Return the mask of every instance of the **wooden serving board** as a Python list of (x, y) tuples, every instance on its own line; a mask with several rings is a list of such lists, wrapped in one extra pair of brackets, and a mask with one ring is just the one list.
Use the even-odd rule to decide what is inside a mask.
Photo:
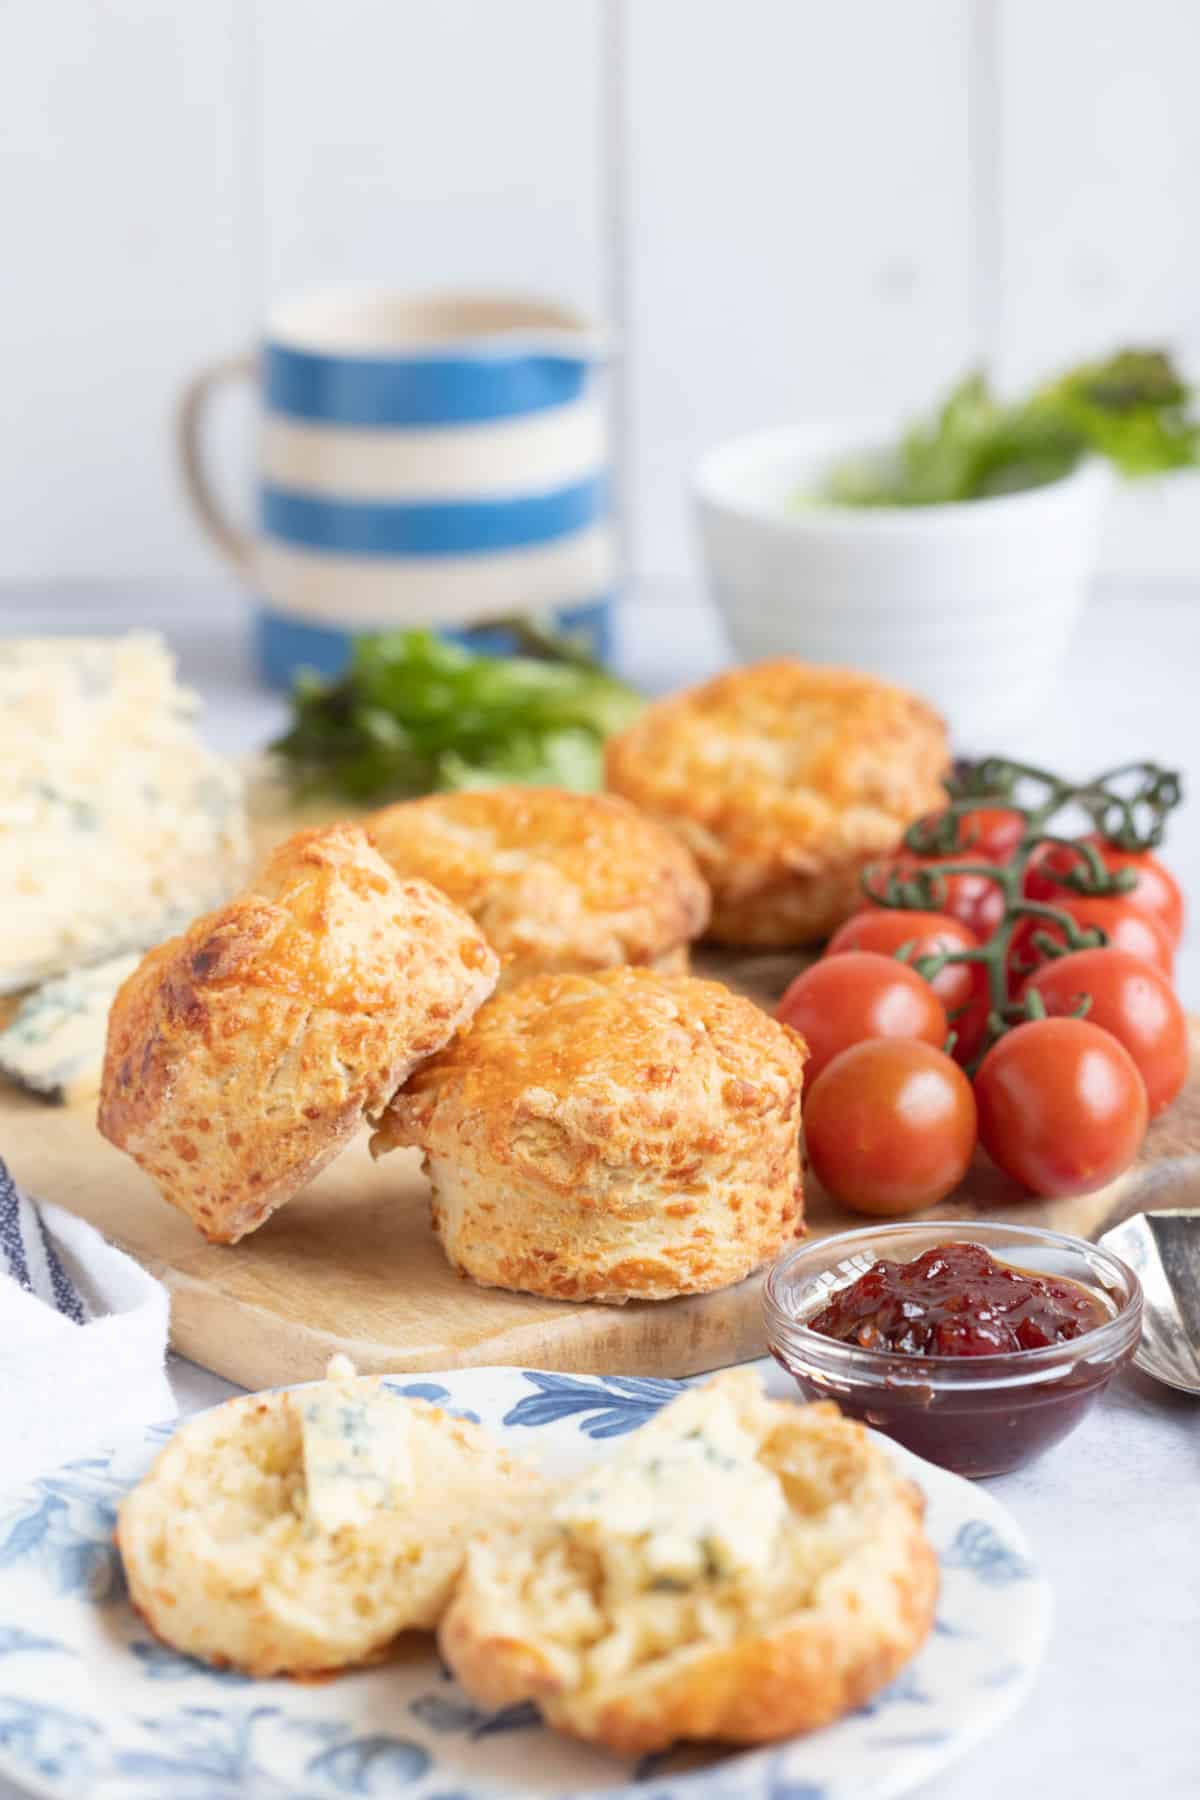
[[(416, 1152), (398, 1152), (372, 1164), (364, 1137), (254, 1235), (235, 1247), (209, 1246), (131, 1161), (100, 1138), (91, 1106), (59, 1110), (0, 1088), (0, 1150), (21, 1186), (84, 1217), (166, 1283), (171, 1295), (173, 1346), (184, 1355), (250, 1389), (321, 1376), (332, 1353), (346, 1352), (364, 1372), (504, 1363), (566, 1371), (679, 1376), (762, 1355), (761, 1275), (716, 1295), (618, 1307), (557, 1302), (477, 1287), (451, 1272), (429, 1227), (427, 1190)], [(990, 1166), (975, 1167), (961, 1191), (926, 1217), (1012, 1219), (1092, 1237), (1134, 1211), (1200, 1201), (1200, 1060), (1195, 1054), (1189, 1086), (1153, 1129), (1137, 1162), (1113, 1186), (1089, 1196), (1051, 1202), (1031, 1201)], [(796, 968), (795, 957), (722, 958), (696, 965), (770, 1003)], [(822, 1194), (810, 1177), (806, 1202), (809, 1235), (819, 1238), (862, 1222)], [(1200, 1054), (1199, 1020), (1193, 1042)]]

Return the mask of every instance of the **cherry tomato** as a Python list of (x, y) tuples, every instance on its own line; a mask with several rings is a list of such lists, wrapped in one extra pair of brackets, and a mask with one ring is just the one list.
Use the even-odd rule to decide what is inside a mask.
[[(1059, 897), (1052, 903), (1082, 926), (1097, 926), (1106, 933), (1107, 948), (1123, 950), (1148, 962), (1170, 980), (1173, 974), (1173, 949), (1161, 925), (1149, 916), (1128, 904), (1125, 897), (1093, 897), (1070, 894), (1069, 890), (1059, 890)], [(1046, 959), (1033, 941), (1034, 934), (1042, 930), (1055, 943), (1066, 943), (1065, 933), (1053, 922), (1032, 918), (1021, 921), (1014, 933), (1009, 955), (1011, 985), (1018, 987), (1030, 970)]]
[(1189, 1067), (1189, 1033), (1185, 1014), (1176, 993), (1163, 975), (1140, 958), (1118, 948), (1079, 951), (1048, 962), (1025, 983), (1025, 990), (1036, 990), (1051, 1016), (1069, 1015), (1085, 994), (1091, 998), (1086, 1020), (1113, 1035), (1129, 1053), (1145, 1083), (1150, 1117), (1155, 1117), (1169, 1105), (1184, 1085)]
[[(1106, 869), (1112, 872), (1131, 868), (1137, 877), (1136, 885), (1117, 897), (1128, 906), (1152, 919), (1163, 928), (1173, 948), (1178, 946), (1182, 936), (1184, 917), (1184, 902), (1179, 885), (1166, 867), (1153, 853), (1123, 851), (1095, 833), (1082, 840), (1097, 850)], [(1065, 846), (1047, 845), (1034, 852), (1026, 873), (1025, 888), (1030, 898), (1057, 904), (1061, 897), (1070, 897), (1072, 891), (1047, 878), (1046, 869), (1065, 875), (1080, 865), (1081, 859)]]
[(893, 958), (866, 951), (851, 951), (820, 960), (798, 975), (785, 992), (777, 1010), (778, 1018), (802, 1033), (810, 1051), (805, 1080), (811, 1084), (833, 1057), (852, 1045), (869, 1038), (915, 1038), (940, 1047), (949, 1031), (945, 1008), (927, 983), (906, 965)]
[[(912, 944), (912, 950), (905, 960), (911, 964), (919, 957), (978, 948), (978, 941), (972, 932), (951, 915), (903, 909), (871, 908), (852, 916), (831, 937), (825, 949), (825, 956), (860, 950), (892, 956), (904, 945)], [(975, 991), (974, 968), (971, 964), (949, 964), (929, 983), (946, 1008), (948, 1014), (966, 1005)]]
[(990, 989), (986, 972), (980, 965), (972, 965), (972, 995), (963, 1007), (948, 1015), (951, 1029), (955, 1038), (951, 1054), (958, 1063), (965, 1065), (973, 1061), (983, 1042), (991, 1009)]
[(988, 1051), (975, 1077), (979, 1139), (991, 1158), (1006, 1174), (1036, 1195), (1051, 1197), (1081, 1194), (1103, 1186), (1132, 1162), (1146, 1131), (1148, 1109), (1145, 1085), (1132, 1058), (1114, 1036), (1089, 1021), (1057, 1017), (1027, 1022), (1012, 1029)]
[[(974, 934), (978, 941), (983, 942), (991, 936), (1004, 915), (1004, 898), (999, 886), (987, 875), (956, 873), (941, 877), (943, 892), (937, 903), (937, 910), (954, 918)], [(907, 853), (879, 866), (871, 881), (871, 886), (876, 892), (881, 891), (889, 873), (894, 872), (907, 881), (917, 873), (925, 870), (935, 877), (943, 864), (961, 861), (965, 858), (915, 857)]]
[[(1028, 828), (1024, 816), (1011, 808), (985, 808), (971, 809), (959, 816), (958, 841), (963, 848), (955, 854), (977, 860), (1004, 863), (1010, 859)], [(934, 814), (921, 822), (928, 825), (941, 815)]]
[(976, 1144), (976, 1105), (970, 1082), (955, 1062), (923, 1041), (882, 1038), (862, 1042), (843, 1051), (828, 1064), (811, 1090), (805, 1112), (805, 1142), (809, 1163), (827, 1191), (855, 1211), (880, 1216), (908, 1213), (936, 1204), (962, 1182)]
[(1129, 852), (1098, 838), (1097, 844), (1106, 866), (1110, 870), (1132, 869), (1137, 877), (1136, 885), (1121, 896), (1124, 901), (1155, 920), (1164, 930), (1173, 947), (1177, 947), (1183, 936), (1185, 907), (1181, 889), (1175, 878), (1161, 861), (1151, 852)]

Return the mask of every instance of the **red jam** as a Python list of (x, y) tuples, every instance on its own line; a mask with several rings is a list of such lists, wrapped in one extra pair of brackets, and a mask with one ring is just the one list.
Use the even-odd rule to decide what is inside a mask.
[(978, 1244), (959, 1242), (935, 1246), (908, 1263), (879, 1260), (852, 1284), (836, 1292), (827, 1306), (804, 1321), (810, 1330), (859, 1348), (917, 1356), (969, 1357), (1038, 1349), (1072, 1341), (1113, 1316), (1098, 1296), (1077, 1282), (1063, 1278), (1047, 1278), (997, 1262)]

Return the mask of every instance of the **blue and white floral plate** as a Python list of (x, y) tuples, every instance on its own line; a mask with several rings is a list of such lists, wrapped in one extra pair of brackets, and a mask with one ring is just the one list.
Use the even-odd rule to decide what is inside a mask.
[[(110, 1454), (74, 1461), (0, 1503), (0, 1770), (37, 1795), (90, 1800), (340, 1800), (358, 1796), (429, 1800), (635, 1795), (648, 1800), (873, 1800), (909, 1791), (1000, 1723), (1027, 1692), (1043, 1654), (1050, 1612), (1049, 1592), (1008, 1512), (979, 1488), (890, 1447), (928, 1497), (928, 1529), (941, 1558), (942, 1590), (935, 1634), (901, 1678), (865, 1708), (820, 1733), (760, 1752), (618, 1759), (545, 1730), (527, 1705), (488, 1715), (471, 1704), (440, 1665), (430, 1639), (413, 1637), (391, 1662), (313, 1686), (215, 1672), (155, 1642), (130, 1607), (112, 1537), (116, 1506), (174, 1429), (166, 1425)], [(608, 1441), (642, 1424), (678, 1390), (672, 1381), (594, 1378), (479, 1368), (390, 1384), (480, 1419), (515, 1449), (536, 1453), (547, 1471), (568, 1473), (604, 1455)]]

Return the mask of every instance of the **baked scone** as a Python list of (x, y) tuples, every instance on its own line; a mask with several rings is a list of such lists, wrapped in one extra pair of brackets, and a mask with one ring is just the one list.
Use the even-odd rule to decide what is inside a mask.
[(478, 1282), (562, 1299), (618, 1302), (704, 1292), (736, 1283), (773, 1256), (801, 1230), (802, 1204), (798, 1131), (805, 1044), (795, 1033), (719, 983), (624, 967), (594, 975), (539, 975), (494, 997), (459, 1038), (417, 1073), (392, 1100), (371, 1143), (374, 1154), (402, 1145), (422, 1148), (433, 1191), (433, 1222), (450, 1262)]
[(605, 746), (607, 785), (677, 832), (692, 851), (714, 895), (710, 937), (727, 945), (768, 948), (799, 946), (823, 939), (856, 908), (863, 866), (895, 849), (910, 822), (946, 804), (941, 778), (949, 763), (945, 726), (935, 712), (913, 694), (864, 674), (781, 658), (742, 668), (653, 704)]
[(502, 960), (501, 987), (541, 972), (601, 969), (631, 963), (686, 973), (688, 942), (703, 931), (709, 916), (709, 894), (692, 857), (679, 838), (618, 797), (512, 786), (431, 796), (385, 808), (365, 821), (373, 842), (399, 875), (423, 877), (442, 889), (474, 918)]
[(519, 1520), (544, 1487), (538, 1473), (495, 1443), (481, 1426), (451, 1416), (424, 1401), (401, 1397), (335, 1358), (330, 1379), (302, 1389), (235, 1399), (179, 1427), (149, 1472), (119, 1507), (117, 1537), (133, 1602), (155, 1635), (181, 1652), (258, 1676), (312, 1673), (376, 1659), (404, 1629), (434, 1627), (452, 1591), (472, 1531)]
[(358, 827), (342, 825), (297, 834), (276, 849), (250, 890), (149, 953), (118, 991), (110, 1014), (98, 1120), (100, 1131), (142, 1165), (168, 1201), (187, 1214), (211, 1241), (232, 1243), (256, 1228), (324, 1166), (421, 1061), (441, 1048), (495, 987), (498, 960), (472, 921), (429, 883), (399, 880)]
[(767, 1400), (753, 1372), (740, 1369), (685, 1393), (619, 1446), (611, 1462), (592, 1468), (534, 1505), (521, 1527), (475, 1540), (439, 1633), (441, 1652), (471, 1698), (490, 1708), (533, 1699), (550, 1724), (628, 1755), (662, 1749), (680, 1739), (757, 1743), (830, 1723), (889, 1683), (931, 1630), (937, 1585), (936, 1559), (922, 1527), (923, 1499), (860, 1425), (843, 1419), (832, 1402), (804, 1405)]

